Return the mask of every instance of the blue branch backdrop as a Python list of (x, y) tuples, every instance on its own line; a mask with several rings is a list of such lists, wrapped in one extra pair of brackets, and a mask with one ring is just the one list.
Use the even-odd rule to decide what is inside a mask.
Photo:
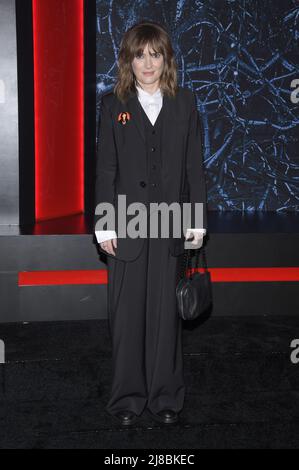
[(299, 206), (299, 164), (298, 151), (299, 129), (299, 104), (291, 101), (292, 81), (299, 78), (298, 44), (299, 34), (299, 0), (168, 0), (97, 0), (97, 123), (99, 118), (101, 94), (113, 88), (116, 79), (118, 49), (123, 33), (136, 22), (145, 19), (158, 21), (168, 29), (176, 55), (179, 84), (196, 92), (199, 110), (203, 126), (205, 157), (204, 161), (207, 181), (209, 210), (266, 211), (297, 211)]

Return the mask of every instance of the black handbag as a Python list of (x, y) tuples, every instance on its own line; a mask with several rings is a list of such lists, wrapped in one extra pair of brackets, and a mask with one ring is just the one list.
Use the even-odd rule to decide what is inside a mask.
[[(210, 272), (208, 271), (207, 264), (206, 255), (204, 247), (194, 250), (189, 249), (184, 251), (183, 257), (183, 261), (180, 268), (176, 290), (177, 303), (179, 316), (184, 320), (194, 320), (208, 309), (212, 303), (212, 286)], [(200, 249), (202, 253), (204, 273), (196, 271), (191, 273), (192, 264), (191, 259), (191, 252), (196, 251), (195, 269), (199, 267), (199, 255)]]

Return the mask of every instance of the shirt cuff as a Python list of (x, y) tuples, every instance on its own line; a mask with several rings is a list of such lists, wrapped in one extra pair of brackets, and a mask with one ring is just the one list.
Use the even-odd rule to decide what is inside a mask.
[(109, 230), (105, 230), (101, 231), (95, 231), (96, 237), (99, 244), (105, 241), (115, 238), (117, 238), (117, 235), (115, 231)]
[(206, 229), (202, 229), (196, 228), (192, 229), (194, 228), (190, 228), (186, 230), (188, 231), (192, 231), (200, 233), (203, 233), (203, 235), (206, 235)]

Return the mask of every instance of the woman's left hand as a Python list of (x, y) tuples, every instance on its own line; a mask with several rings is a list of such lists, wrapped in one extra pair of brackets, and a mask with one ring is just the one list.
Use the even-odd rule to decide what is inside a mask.
[(204, 234), (195, 230), (189, 229), (188, 228), (186, 234), (185, 239), (187, 240), (193, 236), (194, 238), (195, 239), (191, 241), (191, 244), (196, 245), (197, 249), (198, 248), (202, 247)]

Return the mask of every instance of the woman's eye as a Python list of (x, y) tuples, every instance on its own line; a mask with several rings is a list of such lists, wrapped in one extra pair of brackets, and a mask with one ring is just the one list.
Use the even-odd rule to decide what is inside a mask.
[[(154, 56), (152, 57), (159, 58), (161, 54), (159, 53), (155, 53), (151, 55)], [(144, 55), (145, 54), (140, 55), (140, 53), (138, 56), (138, 53), (135, 57), (138, 59), (142, 58)]]

